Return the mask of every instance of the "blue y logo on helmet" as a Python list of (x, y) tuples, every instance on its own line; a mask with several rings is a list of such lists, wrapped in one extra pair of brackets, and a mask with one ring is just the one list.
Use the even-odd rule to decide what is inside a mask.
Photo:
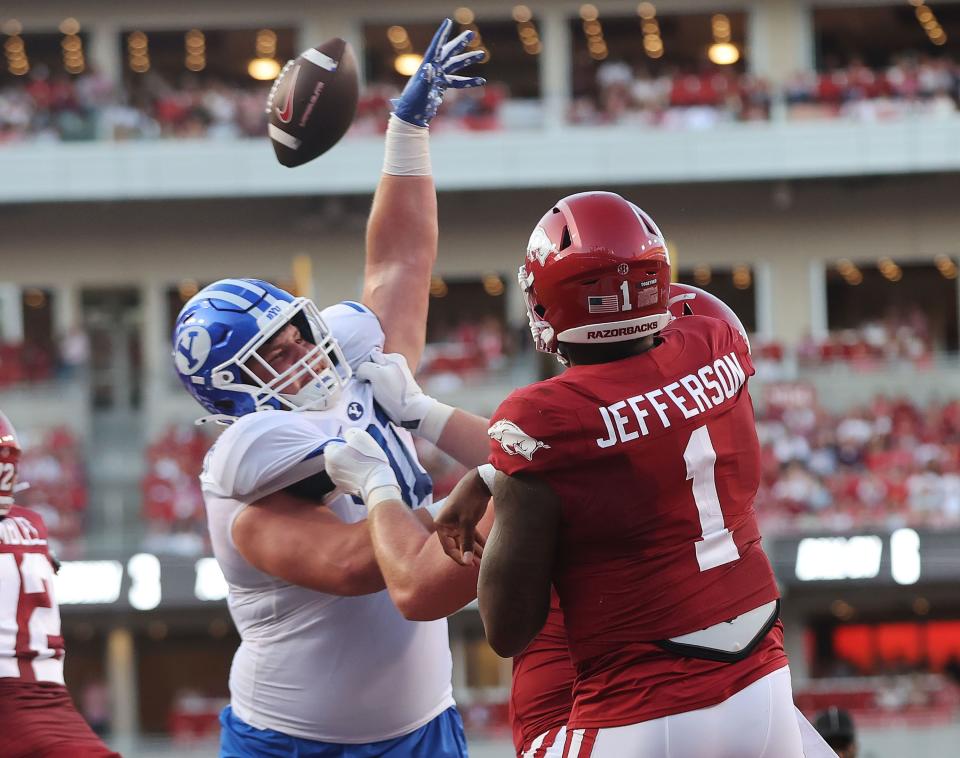
[(186, 375), (191, 375), (198, 371), (205, 363), (211, 349), (211, 338), (204, 326), (192, 325), (182, 331), (176, 345), (176, 351), (174, 357), (177, 368), (180, 373)]

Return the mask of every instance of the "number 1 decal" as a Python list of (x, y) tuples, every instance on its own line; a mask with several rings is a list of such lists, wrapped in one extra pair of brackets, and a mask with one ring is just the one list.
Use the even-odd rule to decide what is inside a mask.
[(693, 480), (692, 490), (700, 522), (702, 539), (694, 543), (701, 572), (739, 559), (739, 553), (732, 534), (725, 528), (721, 506), (716, 488), (714, 467), (717, 457), (706, 425), (693, 430), (684, 454), (687, 472), (686, 480)]
[(621, 285), (621, 290), (623, 295), (624, 303), (622, 307), (621, 311), (628, 311), (632, 310), (632, 305), (630, 297), (630, 290), (628, 281), (624, 280)]

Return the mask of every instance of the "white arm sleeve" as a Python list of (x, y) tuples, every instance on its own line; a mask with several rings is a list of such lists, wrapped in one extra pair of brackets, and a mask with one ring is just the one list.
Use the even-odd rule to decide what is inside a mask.
[(201, 481), (204, 490), (218, 496), (249, 503), (280, 490), (322, 471), (324, 467), (323, 448), (333, 439), (337, 439), (337, 428), (325, 429), (314, 420), (308, 420), (300, 414), (287, 411), (265, 411), (251, 414), (240, 419), (223, 433), (208, 457)]
[(359, 365), (369, 360), (371, 353), (383, 350), (385, 336), (378, 318), (367, 306), (355, 301), (344, 301), (321, 310), (321, 316), (336, 338), (351, 368), (355, 371)]

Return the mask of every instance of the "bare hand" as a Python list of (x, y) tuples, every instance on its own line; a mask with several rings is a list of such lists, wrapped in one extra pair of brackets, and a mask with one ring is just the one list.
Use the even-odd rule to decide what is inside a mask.
[(490, 494), (477, 471), (474, 467), (461, 479), (448, 497), (444, 506), (435, 519), (437, 535), (444, 550), (454, 561), (463, 566), (469, 566), (481, 558), (486, 538), (476, 531), (476, 526), (484, 515), (490, 501)]

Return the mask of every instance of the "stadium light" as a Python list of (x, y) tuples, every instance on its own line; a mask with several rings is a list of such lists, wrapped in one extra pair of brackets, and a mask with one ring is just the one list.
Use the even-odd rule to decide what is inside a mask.
[(637, 14), (643, 19), (653, 19), (656, 14), (656, 10), (654, 4), (650, 2), (640, 2), (637, 8)]
[[(18, 33), (10, 35), (4, 44), (4, 50), (6, 58), (8, 71), (15, 76), (22, 76), (29, 72), (30, 68), (29, 62), (27, 58), (25, 45), (23, 40)], [(19, 21), (16, 26), (11, 26), (12, 29), (19, 28)]]
[(485, 274), (482, 281), (484, 290), (487, 295), (494, 297), (501, 296), (505, 290), (504, 284), (500, 276), (494, 273)]
[[(184, 63), (186, 68), (191, 71), (198, 72), (202, 70), (206, 67), (206, 50), (205, 35), (198, 29), (191, 29), (185, 35), (185, 58)], [(258, 55), (260, 55), (259, 46), (258, 42)]]
[(80, 30), (80, 25), (76, 18), (69, 17), (64, 19), (59, 26), (59, 31), (63, 34), (69, 36), (78, 34)]
[(954, 261), (947, 255), (940, 254), (935, 257), (934, 261), (936, 267), (941, 275), (946, 279), (950, 280), (957, 279), (960, 270)]
[(412, 45), (407, 31), (403, 26), (395, 25), (388, 28), (386, 35), (396, 53), (412, 52)]
[(920, 539), (918, 534), (914, 529), (902, 528), (893, 532), (890, 537), (891, 575), (896, 583), (902, 585), (916, 584), (921, 574), (920, 545)]
[(129, 34), (127, 38), (128, 58), (129, 67), (136, 73), (144, 73), (150, 69), (150, 64), (148, 48), (148, 39), (146, 34), (141, 31), (134, 31)]
[(128, 592), (128, 599), (132, 607), (138, 610), (152, 610), (160, 604), (161, 598), (161, 568), (159, 560), (155, 555), (147, 553), (140, 553), (131, 557), (127, 564), (127, 572), (131, 580), (131, 586)]
[(648, 2), (641, 2), (637, 8), (637, 13), (641, 20), (641, 27), (643, 34), (643, 47), (648, 58), (659, 59), (664, 55), (664, 47), (660, 32), (659, 22), (656, 18), (656, 10), (653, 4)]
[(75, 604), (110, 604), (116, 602), (119, 597), (123, 575), (123, 565), (118, 561), (64, 561), (54, 579), (57, 600), (60, 605)]
[(805, 538), (800, 541), (796, 555), (795, 576), (801, 581), (859, 579), (876, 578), (879, 573), (883, 544), (879, 536), (867, 535), (850, 537)]
[(518, 23), (525, 23), (531, 21), (532, 17), (532, 13), (529, 7), (525, 5), (515, 5), (512, 11), (513, 19)]
[(256, 37), (256, 51), (258, 57), (265, 57), (272, 58), (276, 56), (277, 36), (273, 30), (264, 28), (258, 31)]
[(254, 58), (248, 64), (247, 70), (249, 75), (254, 79), (260, 81), (270, 81), (276, 79), (281, 69), (280, 63), (276, 60), (271, 58)]
[(736, 63), (740, 58), (740, 51), (731, 41), (731, 25), (728, 17), (723, 14), (715, 14), (711, 19), (711, 25), (714, 42), (708, 49), (708, 59), (716, 65), (730, 65)]
[(403, 76), (412, 76), (418, 69), (423, 59), (421, 55), (413, 53), (404, 53), (396, 57), (394, 61), (394, 67), (397, 73)]
[(738, 48), (734, 44), (727, 42), (713, 43), (708, 50), (708, 56), (711, 62), (717, 65), (730, 65), (736, 63), (740, 58), (740, 53)]
[(197, 599), (203, 601), (219, 601), (227, 598), (229, 589), (221, 568), (214, 557), (200, 558), (195, 565), (196, 575), (195, 579), (194, 594)]

